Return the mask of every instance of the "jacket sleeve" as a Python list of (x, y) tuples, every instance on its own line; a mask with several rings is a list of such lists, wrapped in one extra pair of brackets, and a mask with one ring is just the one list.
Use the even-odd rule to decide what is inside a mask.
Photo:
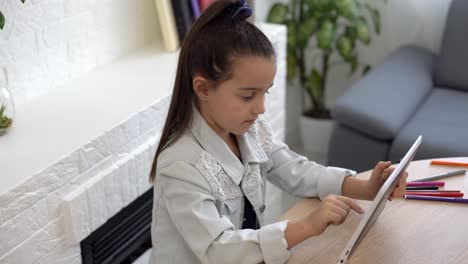
[(267, 179), (282, 190), (295, 195), (303, 197), (319, 197), (321, 200), (329, 194), (341, 195), (341, 190), (343, 181), (346, 176), (355, 175), (356, 171), (335, 167), (327, 167), (309, 160), (305, 157), (298, 154), (290, 150), (287, 145), (277, 140), (273, 139), (273, 143), (271, 155), (267, 165)]
[(186, 242), (201, 263), (284, 263), (290, 256), (284, 234), (288, 222), (280, 222), (265, 226), (257, 230), (246, 229), (237, 231), (229, 218), (219, 213), (216, 204), (216, 200), (212, 193), (210, 185), (196, 168), (185, 162), (176, 162), (161, 170), (158, 176), (162, 189), (161, 197), (166, 205), (171, 219)]

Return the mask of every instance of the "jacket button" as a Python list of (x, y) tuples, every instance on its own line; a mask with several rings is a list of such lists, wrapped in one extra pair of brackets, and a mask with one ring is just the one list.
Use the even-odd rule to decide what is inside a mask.
[(261, 205), (259, 208), (259, 210), (262, 214), (264, 212), (266, 207), (264, 206), (266, 205)]

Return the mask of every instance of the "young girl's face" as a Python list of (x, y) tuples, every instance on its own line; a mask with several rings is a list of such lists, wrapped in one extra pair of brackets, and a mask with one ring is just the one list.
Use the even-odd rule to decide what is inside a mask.
[(230, 133), (237, 135), (245, 133), (255, 121), (259, 115), (265, 113), (265, 97), (273, 83), (274, 77), (276, 73), (276, 65), (273, 58), (269, 59), (258, 56), (242, 56), (233, 61), (231, 78), (223, 82), (215, 88), (209, 88), (207, 94), (204, 104), (202, 114), (209, 125), (222, 137), (229, 136)]

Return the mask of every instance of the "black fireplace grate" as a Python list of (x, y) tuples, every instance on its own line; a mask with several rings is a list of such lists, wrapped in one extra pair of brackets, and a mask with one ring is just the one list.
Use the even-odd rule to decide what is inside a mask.
[(148, 249), (151, 248), (151, 223), (152, 217), (153, 187), (146, 192), (110, 219), (81, 242), (82, 264), (105, 264), (109, 263), (116, 264), (120, 263), (124, 264), (131, 263)]

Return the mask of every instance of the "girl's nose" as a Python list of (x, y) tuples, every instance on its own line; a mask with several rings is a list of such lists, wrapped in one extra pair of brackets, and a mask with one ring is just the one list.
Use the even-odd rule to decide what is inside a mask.
[(258, 115), (263, 114), (265, 111), (265, 102), (264, 98), (260, 98), (262, 99), (258, 100), (254, 107), (254, 113)]

